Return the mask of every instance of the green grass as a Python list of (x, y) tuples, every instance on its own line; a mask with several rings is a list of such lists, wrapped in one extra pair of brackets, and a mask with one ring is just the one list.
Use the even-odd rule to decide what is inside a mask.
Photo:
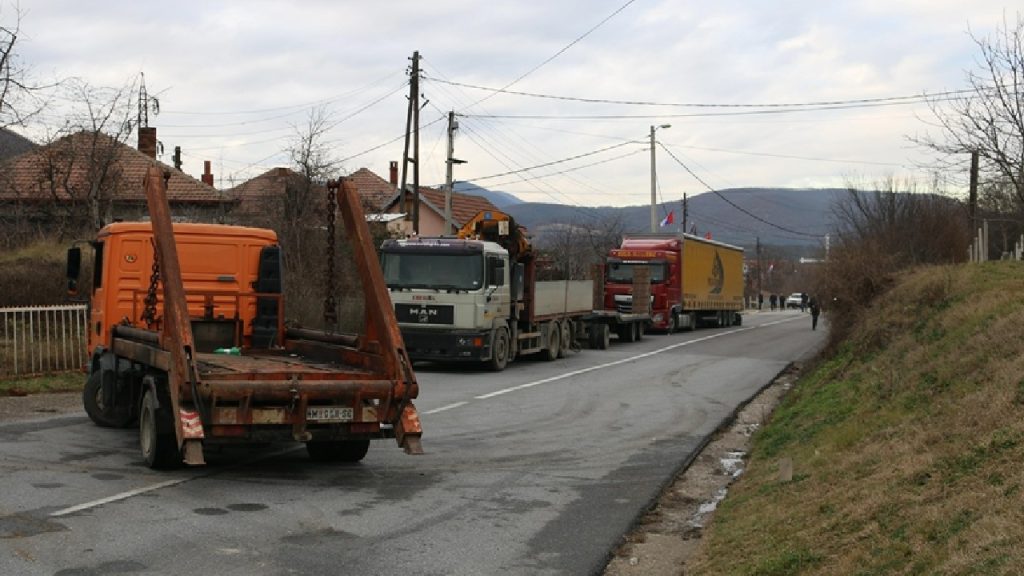
[[(1024, 496), (1018, 470), (1024, 455), (1024, 309), (1024, 264), (1005, 262), (980, 265), (933, 267), (906, 273), (869, 308), (833, 357), (819, 362), (796, 384), (755, 438), (747, 472), (732, 486), (687, 568), (687, 574), (1011, 574), (1024, 563), (1024, 528), (1017, 511), (1024, 509)], [(783, 483), (777, 479), (778, 460), (791, 458), (796, 481)]]
[(84, 373), (75, 371), (50, 375), (23, 377), (14, 377), (0, 380), (0, 396), (64, 392), (79, 392), (83, 389), (86, 377)]

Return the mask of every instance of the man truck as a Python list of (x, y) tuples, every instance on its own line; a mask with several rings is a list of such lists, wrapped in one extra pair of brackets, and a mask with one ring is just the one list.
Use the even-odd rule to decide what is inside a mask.
[(608, 348), (611, 330), (620, 324), (629, 325), (629, 334), (641, 335), (649, 316), (643, 313), (596, 315), (594, 281), (538, 281), (536, 256), (524, 230), (508, 214), (493, 210), (479, 212), (452, 237), (415, 238), (385, 241), (382, 246), (381, 264), (407, 351), (413, 360), (458, 361), (484, 362), (496, 371), (503, 370), (509, 362), (520, 356), (540, 353), (547, 361), (562, 357), (581, 339), (595, 348)]
[[(122, 427), (138, 421), (142, 456), (151, 468), (204, 464), (203, 447), (208, 443), (289, 440), (304, 442), (311, 459), (354, 462), (364, 458), (372, 438), (393, 437), (407, 453), (422, 453), (420, 421), (413, 403), (419, 388), (403, 345), (356, 192), (335, 182), (328, 184), (329, 212), (337, 195), (365, 298), (365, 332), (357, 335), (285, 328), (281, 273), (282, 253), (272, 230), (205, 224), (172, 224), (161, 172), (152, 166), (144, 181), (151, 222), (113, 223), (101, 229), (93, 242), (94, 266), (88, 325), (89, 373), (82, 397), (87, 414), (99, 426)], [(69, 290), (77, 290), (82, 250), (73, 246), (68, 255)]]

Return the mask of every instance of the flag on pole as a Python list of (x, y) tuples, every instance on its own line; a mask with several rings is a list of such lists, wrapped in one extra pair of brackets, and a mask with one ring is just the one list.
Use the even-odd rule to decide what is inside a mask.
[(674, 211), (670, 211), (666, 217), (660, 222), (660, 227), (664, 227), (673, 223), (674, 223)]

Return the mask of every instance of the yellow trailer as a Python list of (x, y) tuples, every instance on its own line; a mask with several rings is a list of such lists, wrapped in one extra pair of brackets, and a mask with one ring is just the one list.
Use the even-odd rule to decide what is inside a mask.
[(680, 276), (683, 313), (690, 316), (691, 326), (698, 324), (707, 324), (726, 326), (740, 323), (739, 311), (743, 310), (743, 248), (684, 233), (682, 241), (682, 272)]

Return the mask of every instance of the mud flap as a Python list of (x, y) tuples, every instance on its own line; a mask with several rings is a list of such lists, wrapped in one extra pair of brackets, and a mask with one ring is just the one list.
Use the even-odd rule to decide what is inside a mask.
[(420, 455), (424, 454), (421, 443), (421, 437), (422, 431), (420, 422), (417, 411), (411, 402), (407, 402), (404, 407), (400, 418), (395, 427), (395, 434), (398, 444), (402, 447), (406, 454), (415, 455)]
[(199, 412), (182, 407), (179, 412), (183, 439), (181, 450), (184, 463), (188, 465), (205, 465), (202, 440), (205, 437)]

